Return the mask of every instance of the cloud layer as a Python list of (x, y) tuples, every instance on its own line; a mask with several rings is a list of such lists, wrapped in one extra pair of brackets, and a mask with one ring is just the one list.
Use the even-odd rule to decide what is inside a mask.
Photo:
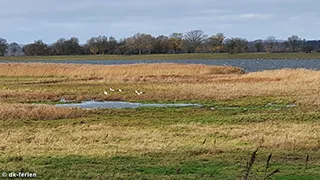
[(259, 38), (263, 39), (268, 36), (274, 36), (280, 39), (284, 39), (294, 34), (307, 39), (320, 39), (320, 25), (319, 21), (320, 13), (317, 9), (320, 5), (319, 0), (240, 0), (226, 0), (222, 1), (216, 0), (163, 0), (161, 1), (153, 0), (47, 0), (0, 0), (0, 6), (2, 9), (0, 12), (0, 37), (6, 38), (9, 42), (16, 41), (20, 43), (29, 43), (37, 39), (42, 39), (49, 43), (56, 41), (60, 37), (68, 38), (74, 36), (78, 37), (82, 43), (89, 38), (100, 34), (120, 38), (128, 37), (138, 32), (149, 33), (156, 35), (164, 34), (168, 35), (174, 32), (185, 32), (196, 29), (203, 29), (209, 36), (218, 32), (222, 32), (229, 37), (243, 37), (251, 40)]

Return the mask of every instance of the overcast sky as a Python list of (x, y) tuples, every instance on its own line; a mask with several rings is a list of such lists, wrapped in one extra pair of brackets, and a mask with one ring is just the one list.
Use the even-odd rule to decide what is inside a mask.
[(79, 38), (80, 42), (83, 43), (90, 37), (100, 35), (113, 36), (118, 39), (131, 36), (138, 32), (145, 33), (149, 33), (155, 36), (161, 34), (168, 35), (174, 32), (185, 32), (197, 29), (204, 30), (208, 35), (212, 35), (218, 32), (222, 32), (228, 37), (242, 37), (251, 40), (260, 38), (264, 39), (268, 36), (274, 36), (278, 39), (287, 39), (288, 36), (295, 35), (308, 39), (320, 39), (320, 1), (318, 0), (160, 0), (43, 0), (0, 0), (0, 37), (5, 38), (9, 42), (15, 41), (22, 44), (33, 42), (34, 40), (41, 39), (48, 43), (51, 43), (62, 37), (69, 38), (74, 36)]

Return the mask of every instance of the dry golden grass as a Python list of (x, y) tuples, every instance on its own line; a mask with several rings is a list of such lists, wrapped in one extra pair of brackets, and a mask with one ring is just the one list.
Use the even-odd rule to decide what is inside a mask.
[[(224, 125), (178, 124), (154, 128), (155, 127), (129, 126), (112, 126), (101, 124), (64, 125), (54, 128), (37, 128), (27, 127), (11, 130), (4, 130), (0, 131), (0, 139), (1, 149), (13, 155), (53, 155), (65, 154), (86, 155), (104, 155), (109, 156), (121, 154), (122, 155), (142, 155), (150, 153), (173, 152), (180, 151), (186, 153), (192, 153), (193, 151), (201, 149), (203, 153), (227, 152), (253, 149), (258, 147), (266, 149), (271, 151), (276, 150), (293, 151), (302, 150), (316, 150), (320, 148), (320, 144), (319, 140), (320, 134), (320, 125), (317, 123), (300, 123), (265, 122), (261, 123), (252, 123), (249, 127), (247, 124), (243, 125)], [(205, 138), (207, 143), (202, 144)]]
[(101, 78), (108, 79), (106, 78), (117, 79), (130, 78), (134, 77), (163, 76), (178, 76), (183, 75), (187, 76), (200, 75), (225, 74), (240, 74), (245, 72), (239, 68), (236, 68), (228, 66), (213, 66), (197, 65), (175, 64), (147, 64), (125, 65), (111, 65), (107, 66), (103, 65), (87, 65), (65, 64), (42, 64), (38, 63), (30, 64), (32, 63), (22, 64), (19, 63), (15, 64), (0, 64), (0, 76), (35, 76), (39, 77), (54, 76), (59, 76)]
[[(150, 64), (128, 65), (112, 66), (90, 65), (42, 64), (0, 64), (0, 76), (34, 76), (43, 78), (35, 78), (26, 82), (21, 83), (13, 81), (9, 82), (4, 82), (8, 87), (4, 89), (0, 92), (1, 99), (16, 101), (17, 100), (25, 102), (47, 100), (57, 101), (62, 97), (78, 101), (90, 99), (103, 100), (121, 100), (130, 101), (134, 100), (151, 101), (159, 101), (204, 100), (221, 100), (252, 96), (275, 96), (290, 97), (300, 105), (317, 107), (320, 108), (320, 71), (316, 71), (301, 69), (287, 69), (259, 72), (244, 74), (242, 70), (230, 67), (195, 65), (169, 64)], [(103, 95), (103, 90), (111, 86), (119, 87), (125, 91), (122, 93), (113, 93), (108, 96)], [(134, 92), (135, 88), (146, 92), (143, 96), (137, 96)], [(62, 79), (46, 76), (69, 76), (72, 78), (62, 78)], [(57, 85), (64, 85), (61, 87), (56, 89)]]
[[(150, 155), (154, 157), (161, 158), (165, 156), (175, 162), (194, 160), (198, 158), (203, 158), (211, 160), (218, 157), (229, 156), (239, 158), (246, 152), (251, 151), (259, 147), (268, 152), (283, 153), (317, 153), (320, 148), (320, 125), (318, 121), (320, 106), (320, 72), (301, 69), (286, 69), (245, 74), (239, 69), (228, 67), (216, 67), (197, 65), (180, 65), (176, 64), (108, 66), (44, 64), (0, 64), (0, 112), (0, 125), (6, 128), (0, 128), (0, 159), (7, 159), (13, 157), (46, 157), (80, 155), (85, 157), (96, 156), (105, 156), (109, 157), (122, 156), (144, 157)], [(124, 110), (98, 110), (89, 111), (43, 105), (13, 104), (20, 102), (49, 101), (57, 101), (62, 97), (68, 100), (86, 100), (163, 101), (186, 100), (201, 103), (216, 103), (215, 100), (249, 97), (243, 99), (249, 111), (242, 111), (243, 107), (233, 110), (219, 109), (220, 104), (214, 111), (208, 107), (179, 109), (160, 109), (156, 112), (152, 109)], [(264, 101), (277, 101), (278, 97), (282, 107), (282, 99), (293, 101), (298, 104), (298, 108), (284, 109), (277, 111), (264, 108)], [(112, 92), (107, 96), (103, 94), (103, 90), (110, 87), (121, 88), (123, 92)], [(228, 106), (232, 106), (240, 101), (236, 101), (218, 102)], [(135, 88), (146, 93), (140, 96), (134, 93)], [(28, 121), (33, 120), (46, 120), (65, 119), (60, 121)], [(253, 108), (255, 102), (260, 105)], [(315, 157), (314, 162), (319, 158)]]
[(0, 103), (0, 120), (9, 120), (13, 119), (16, 120), (20, 119), (43, 120), (49, 120), (62, 119), (80, 117), (85, 115), (85, 111), (79, 110), (80, 109), (63, 108), (47, 105), (41, 105), (19, 104), (8, 104)]
[(285, 69), (281, 70), (268, 71), (239, 75), (221, 75), (212, 77), (202, 81), (197, 81), (195, 80), (191, 82), (180, 79), (178, 80), (174, 80), (170, 83), (156, 83), (152, 84), (152, 87), (145, 87), (147, 93), (141, 99), (147, 100), (154, 99), (159, 100), (163, 99), (170, 100), (221, 100), (252, 96), (274, 96), (289, 97), (291, 98), (301, 105), (320, 107), (320, 71), (315, 71), (300, 69), (293, 70), (291, 69)]

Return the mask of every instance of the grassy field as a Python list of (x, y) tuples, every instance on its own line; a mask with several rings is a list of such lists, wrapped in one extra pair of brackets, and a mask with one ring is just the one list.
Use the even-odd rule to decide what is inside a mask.
[(214, 59), (320, 59), (320, 53), (240, 53), (236, 54), (220, 53), (198, 53), (194, 54), (163, 54), (141, 55), (87, 55), (65, 56), (28, 56), (14, 57), (16, 56), (8, 57), (0, 57), (0, 60), (171, 60), (192, 59), (197, 60), (197, 59), (201, 60)]
[[(246, 74), (239, 68), (196, 65), (162, 64), (109, 66), (87, 65), (30, 64), (0, 64), (0, 172), (35, 172), (40, 179), (243, 179), (248, 173), (248, 179), (262, 179), (276, 171), (269, 179), (320, 179), (320, 72), (301, 69), (289, 69), (259, 72)], [(61, 98), (74, 102), (86, 100), (170, 103), (186, 102), (203, 104), (203, 107), (186, 107), (122, 109), (101, 109), (91, 110), (55, 107)], [(103, 94), (111, 87), (124, 92), (112, 92), (108, 95)], [(139, 96), (133, 92), (136, 90), (146, 92)], [(258, 148), (257, 154), (252, 153)], [(267, 161), (271, 152), (271, 159)]]

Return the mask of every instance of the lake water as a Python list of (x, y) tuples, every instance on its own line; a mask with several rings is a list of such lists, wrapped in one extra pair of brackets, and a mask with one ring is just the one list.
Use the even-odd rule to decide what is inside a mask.
[(85, 101), (81, 103), (59, 104), (55, 105), (58, 107), (75, 107), (87, 109), (102, 108), (119, 109), (126, 108), (130, 108), (149, 107), (201, 107), (201, 105), (197, 104), (148, 104), (136, 103), (126, 102), (108, 101), (104, 102), (90, 101)]
[(172, 63), (193, 64), (216, 65), (222, 65), (239, 67), (243, 69), (247, 72), (253, 72), (267, 70), (273, 70), (287, 68), (303, 68), (307, 69), (320, 70), (320, 60), (315, 59), (303, 60), (298, 59), (286, 60), (264, 60), (241, 59), (237, 60), (24, 60), (16, 61), (0, 60), (0, 63), (59, 63), (86, 64), (109, 65), (113, 65), (134, 64), (138, 64), (161, 63)]

